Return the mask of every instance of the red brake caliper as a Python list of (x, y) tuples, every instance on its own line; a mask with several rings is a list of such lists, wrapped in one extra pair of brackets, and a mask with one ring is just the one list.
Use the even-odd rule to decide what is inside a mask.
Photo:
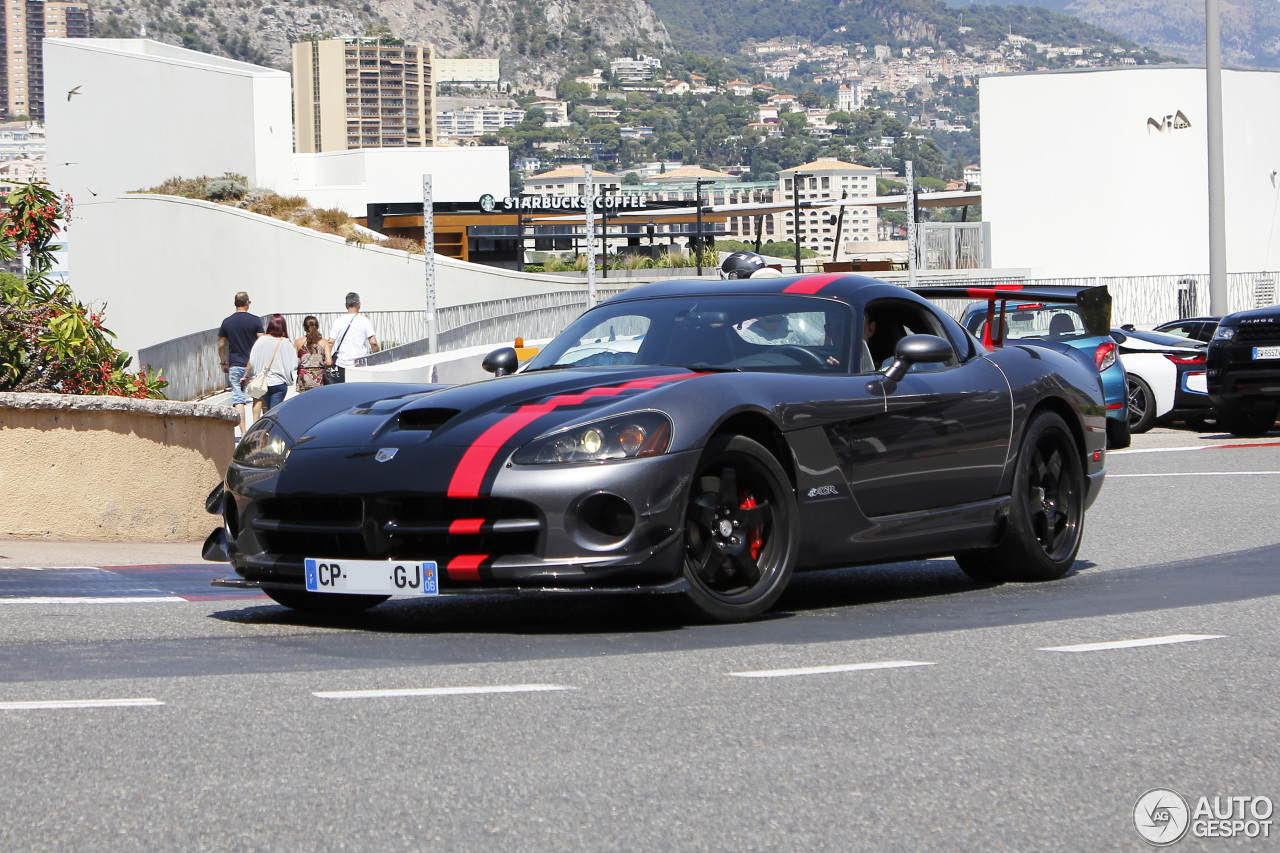
[[(762, 548), (762, 526), (754, 528), (747, 533), (747, 542), (749, 546), (751, 555), (753, 560), (758, 560), (760, 552)], [(740, 509), (747, 509), (753, 508), (757, 505), (752, 494), (748, 491), (744, 491), (741, 496)]]

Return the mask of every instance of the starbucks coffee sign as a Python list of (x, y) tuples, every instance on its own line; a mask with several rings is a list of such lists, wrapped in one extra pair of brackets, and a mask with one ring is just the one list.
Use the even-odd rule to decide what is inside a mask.
[[(566, 212), (586, 210), (588, 202), (587, 196), (553, 196), (547, 197), (521, 196), (504, 198), (501, 204), (506, 211), (526, 211), (537, 212), (560, 211)], [(595, 196), (594, 206), (596, 210), (606, 210), (645, 209), (649, 207), (649, 201), (645, 196), (632, 195), (620, 196)]]

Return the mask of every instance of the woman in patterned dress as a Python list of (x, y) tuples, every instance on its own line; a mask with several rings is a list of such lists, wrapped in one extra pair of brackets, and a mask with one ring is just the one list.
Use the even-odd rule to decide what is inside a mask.
[(299, 393), (321, 386), (325, 364), (329, 357), (329, 344), (320, 334), (318, 321), (315, 316), (307, 316), (304, 320), (304, 335), (296, 340), (295, 345), (297, 349), (300, 363), (296, 387)]

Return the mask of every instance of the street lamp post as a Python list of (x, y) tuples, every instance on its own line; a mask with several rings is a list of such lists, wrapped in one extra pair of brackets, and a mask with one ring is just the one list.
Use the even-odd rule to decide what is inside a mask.
[(702, 186), (714, 184), (715, 181), (708, 179), (695, 179), (696, 211), (696, 233), (694, 239), (694, 243), (696, 255), (696, 273), (700, 278), (702, 271)]
[(794, 173), (793, 178), (793, 238), (795, 242), (795, 272), (801, 273), (800, 217), (800, 187), (802, 181), (814, 177), (808, 173)]

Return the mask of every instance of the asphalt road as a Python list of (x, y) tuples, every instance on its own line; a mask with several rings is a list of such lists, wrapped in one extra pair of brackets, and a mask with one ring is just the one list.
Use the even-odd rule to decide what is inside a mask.
[[(772, 616), (745, 626), (688, 625), (664, 599), (640, 598), (394, 601), (352, 620), (301, 617), (253, 594), (221, 594), (208, 586), (213, 566), (0, 569), (0, 851), (185, 850), (582, 850), (1145, 850), (1132, 813), (1144, 791), (1169, 786), (1196, 808), (1199, 797), (1280, 797), (1276, 696), (1280, 694), (1280, 529), (1280, 445), (1203, 449), (1213, 438), (1162, 430), (1109, 457), (1109, 480), (1091, 513), (1077, 571), (1058, 583), (990, 586), (970, 582), (949, 559), (800, 576)], [(1183, 838), (1174, 849), (1276, 849), (1278, 825), (1268, 838)]]

